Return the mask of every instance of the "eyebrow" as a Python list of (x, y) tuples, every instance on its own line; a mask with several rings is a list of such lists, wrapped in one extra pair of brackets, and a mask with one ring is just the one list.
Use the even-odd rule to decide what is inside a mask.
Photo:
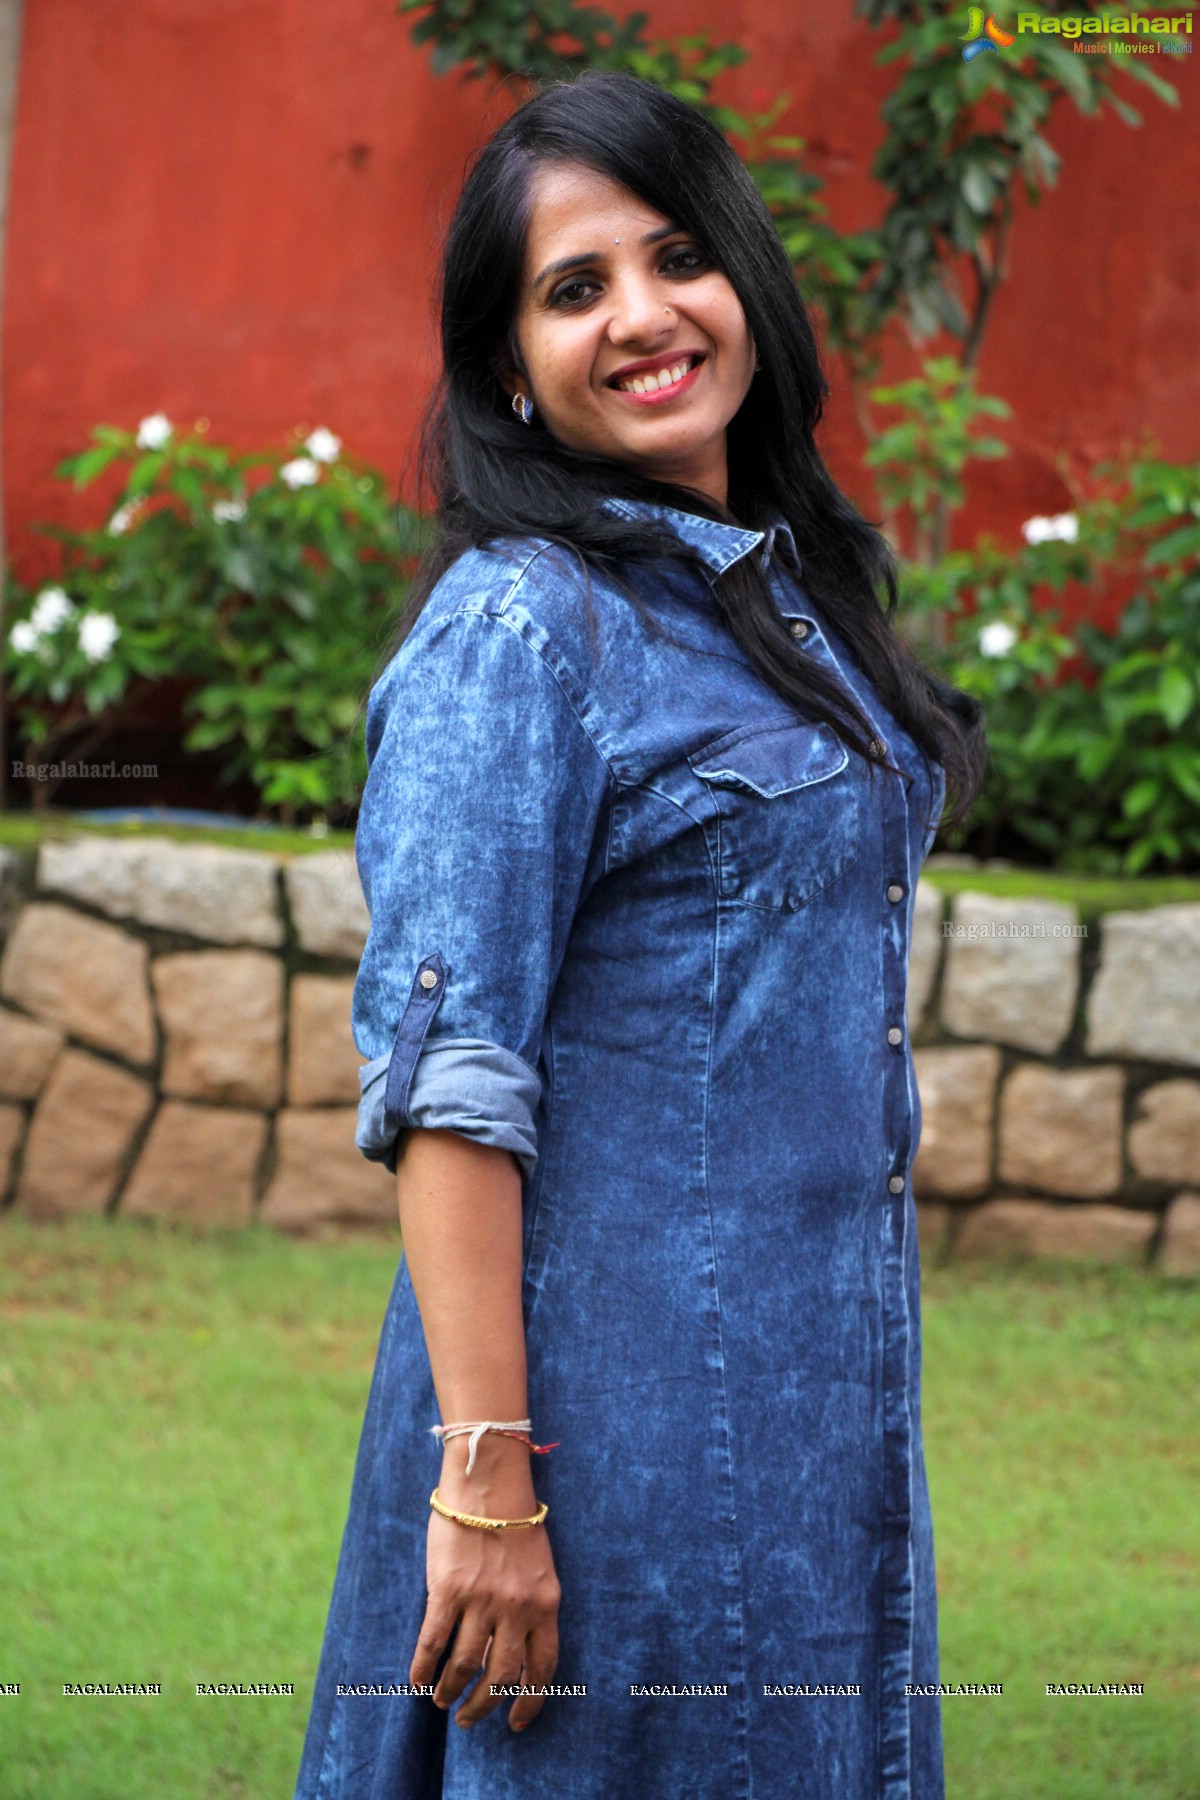
[[(605, 253), (601, 251), (589, 251), (558, 259), (547, 265), (533, 281), (531, 288), (535, 291), (550, 277), (603, 260)], [(679, 232), (682, 228), (673, 221), (646, 234), (640, 241), (644, 248)]]

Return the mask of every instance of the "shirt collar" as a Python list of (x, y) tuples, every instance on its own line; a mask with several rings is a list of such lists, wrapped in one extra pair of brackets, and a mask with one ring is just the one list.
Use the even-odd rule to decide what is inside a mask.
[(611, 498), (601, 503), (608, 509), (630, 518), (658, 519), (669, 525), (679, 539), (698, 554), (711, 573), (720, 574), (752, 551), (759, 549), (761, 567), (767, 567), (778, 545), (789, 556), (798, 574), (802, 567), (790, 526), (780, 517), (765, 532), (729, 525), (678, 509), (643, 501)]

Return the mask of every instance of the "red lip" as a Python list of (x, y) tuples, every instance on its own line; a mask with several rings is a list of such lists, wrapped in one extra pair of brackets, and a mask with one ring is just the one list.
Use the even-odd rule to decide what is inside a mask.
[(644, 359), (624, 365), (607, 378), (606, 385), (615, 386), (619, 381), (650, 372), (658, 373), (674, 366), (683, 361), (687, 361), (696, 367), (704, 358), (704, 352), (684, 350), (671, 355), (661, 355), (657, 357)]

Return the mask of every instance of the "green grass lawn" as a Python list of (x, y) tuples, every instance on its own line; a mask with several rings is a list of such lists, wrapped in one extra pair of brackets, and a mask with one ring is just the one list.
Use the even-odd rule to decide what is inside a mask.
[[(264, 1231), (199, 1238), (137, 1221), (89, 1220), (39, 1228), (10, 1216), (0, 1222), (0, 1433), (4, 1465), (0, 1557), (4, 1595), (0, 1682), (20, 1680), (22, 1695), (0, 1700), (0, 1792), (5, 1800), (250, 1800), (290, 1800), (377, 1336), (399, 1253), (397, 1238), (294, 1243)], [(943, 1681), (1004, 1682), (1004, 1697), (944, 1700), (948, 1800), (1188, 1800), (1199, 1790), (1195, 1397), (1200, 1288), (1136, 1270), (994, 1270), (929, 1266), (924, 1286), (925, 1434), (937, 1538)], [(129, 1700), (62, 1697), (63, 1681), (161, 1681), (162, 1696)], [(1144, 1681), (1140, 1699), (1046, 1698), (1046, 1682)], [(199, 1699), (195, 1682), (294, 1681), (294, 1697)]]

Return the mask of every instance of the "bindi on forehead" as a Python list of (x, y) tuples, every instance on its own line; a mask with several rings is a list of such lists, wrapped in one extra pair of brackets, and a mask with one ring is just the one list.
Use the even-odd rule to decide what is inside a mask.
[(527, 284), (536, 291), (551, 273), (560, 272), (569, 264), (577, 266), (600, 260), (616, 245), (650, 244), (678, 228), (637, 196), (609, 178), (579, 166), (548, 166), (537, 170), (532, 178), (525, 262)]

